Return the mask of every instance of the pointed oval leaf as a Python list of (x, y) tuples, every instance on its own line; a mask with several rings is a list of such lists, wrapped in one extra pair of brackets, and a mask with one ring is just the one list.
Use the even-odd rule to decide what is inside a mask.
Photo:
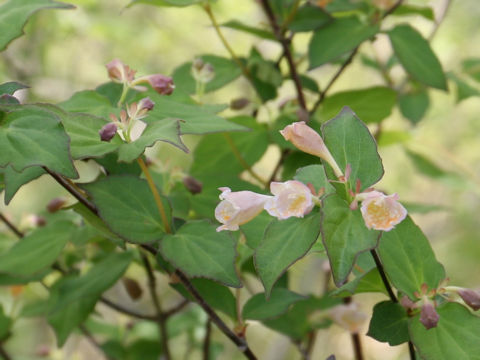
[(416, 124), (423, 118), (428, 109), (430, 102), (428, 94), (425, 89), (421, 89), (418, 91), (404, 94), (400, 95), (398, 100), (399, 108), (403, 116), (408, 119), (411, 123)]
[(373, 269), (356, 277), (354, 280), (350, 281), (336, 290), (330, 293), (332, 296), (345, 297), (349, 297), (355, 294), (361, 293), (372, 292), (378, 292), (387, 294), (386, 290), (379, 273), (377, 268), (375, 266)]
[(36, 166), (29, 167), (20, 172), (15, 171), (11, 166), (8, 166), (4, 169), (0, 169), (1, 174), (3, 171), (5, 186), (4, 203), (8, 205), (18, 190), (25, 184), (37, 178), (46, 173), (44, 169), (40, 167)]
[[(355, 189), (357, 178), (361, 183), (361, 190), (368, 188), (380, 180), (384, 173), (382, 161), (377, 151), (377, 146), (374, 139), (365, 125), (349, 107), (344, 107), (340, 113), (334, 118), (323, 124), (322, 130), (324, 142), (339, 166), (343, 171), (349, 163), (351, 167), (351, 174), (347, 184), (350, 189)], [(344, 184), (333, 184), (337, 190), (337, 192), (346, 198), (345, 188)], [(327, 175), (330, 179), (337, 180), (329, 166), (325, 165)]]
[(364, 41), (375, 35), (379, 29), (378, 25), (371, 25), (362, 23), (357, 17), (352, 16), (338, 19), (327, 25), (315, 31), (310, 43), (308, 52), (310, 68), (314, 68), (337, 59), (342, 55), (353, 50)]
[(173, 235), (167, 235), (161, 240), (159, 250), (163, 258), (184, 272), (190, 277), (202, 277), (214, 280), (228, 286), (237, 287), (241, 287), (241, 283), (236, 272), (235, 265), (235, 261), (237, 254), (235, 248), (235, 240), (226, 232), (216, 232), (215, 226), (207, 220), (189, 222), (184, 225)]
[(440, 317), (437, 327), (428, 330), (419, 322), (419, 315), (409, 319), (409, 330), (412, 341), (417, 349), (422, 359), (429, 360), (480, 360), (480, 343), (479, 339), (480, 329), (480, 318), (472, 313), (460, 304), (454, 303), (448, 303), (436, 309)]
[(243, 318), (247, 320), (267, 320), (278, 316), (286, 312), (292, 304), (305, 299), (305, 297), (301, 295), (284, 288), (277, 288), (272, 290), (269, 299), (267, 300), (264, 293), (260, 293), (251, 297), (244, 306), (242, 312)]
[(430, 289), (436, 289), (441, 281), (445, 279), (445, 271), (442, 265), (436, 259), (429, 242), (418, 226), (414, 223), (409, 216), (391, 231), (383, 233), (378, 248), (379, 256), (389, 279), (396, 288), (408, 296), (412, 300), (416, 299), (415, 292), (419, 292), (423, 283), (426, 283)]
[(306, 254), (318, 238), (320, 230), (320, 213), (314, 212), (302, 219), (293, 217), (285, 220), (280, 221), (276, 220), (271, 223), (266, 230), (262, 241), (255, 251), (254, 260), (256, 270), (265, 288), (265, 294), (268, 299), (274, 285), (281, 275), (292, 265)]
[[(110, 176), (90, 184), (83, 186), (92, 197), (101, 217), (112, 231), (128, 241), (135, 243), (146, 243), (158, 240), (164, 235), (165, 229), (162, 220), (150, 189), (146, 181), (133, 176)], [(166, 199), (162, 199), (169, 221), (171, 221), (171, 212), (170, 207)]]
[(343, 285), (351, 271), (359, 253), (367, 251), (376, 247), (378, 235), (378, 231), (370, 230), (366, 227), (363, 219), (359, 210), (351, 210), (348, 203), (337, 195), (332, 195), (325, 198), (323, 202), (323, 210), (322, 239), (329, 259), (333, 277), (337, 286)]
[(427, 40), (423, 38), (419, 32), (407, 24), (397, 25), (397, 26), (388, 32), (389, 37), (394, 51), (400, 62), (407, 72), (415, 79), (426, 85), (443, 90), (447, 90), (447, 85), (446, 78), (441, 65), (437, 57), (431, 48)]
[(11, 81), (13, 82), (8, 82), (0, 84), (0, 95), (4, 94), (13, 95), (17, 90), (29, 88), (29, 87), (20, 83)]
[(384, 301), (375, 305), (369, 327), (367, 335), (381, 342), (388, 342), (390, 346), (395, 346), (409, 341), (408, 326), (408, 317), (405, 309), (398, 303), (394, 303), (390, 301)]

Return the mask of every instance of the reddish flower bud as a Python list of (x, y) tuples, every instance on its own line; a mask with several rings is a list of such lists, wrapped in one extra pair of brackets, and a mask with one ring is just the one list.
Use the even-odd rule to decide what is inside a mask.
[(128, 294), (132, 300), (138, 300), (142, 295), (143, 291), (137, 281), (133, 279), (128, 277), (123, 277), (122, 280), (124, 286)]
[(55, 198), (50, 201), (47, 206), (47, 209), (49, 213), (54, 213), (61, 209), (66, 202), (65, 199), (58, 197), (60, 198)]
[(106, 66), (110, 79), (116, 82), (125, 82), (129, 83), (133, 81), (135, 76), (135, 71), (128, 66), (124, 64), (119, 59), (115, 59), (110, 62)]
[(203, 184), (198, 180), (191, 176), (187, 176), (183, 179), (183, 183), (189, 192), (193, 194), (197, 194), (202, 192)]
[(139, 111), (146, 110), (144, 111), (149, 111), (153, 109), (155, 104), (149, 97), (147, 97), (142, 99), (141, 99), (138, 104), (138, 107)]
[(231, 101), (230, 106), (231, 109), (234, 110), (240, 110), (246, 107), (250, 102), (250, 100), (246, 98), (239, 98)]
[(170, 95), (173, 91), (175, 87), (173, 83), (173, 79), (171, 77), (160, 74), (154, 74), (156, 75), (152, 75), (148, 76), (148, 81), (154, 90), (158, 93), (162, 95)]
[(459, 296), (463, 299), (463, 301), (475, 311), (479, 310), (480, 308), (480, 293), (470, 289), (463, 289), (458, 291)]
[(109, 123), (105, 125), (100, 129), (99, 133), (101, 141), (104, 141), (109, 142), (115, 135), (117, 131), (117, 125), (114, 123)]
[(439, 319), (439, 315), (436, 311), (435, 307), (434, 306), (431, 302), (427, 302), (422, 306), (421, 311), (420, 318), (420, 322), (424, 325), (427, 330), (437, 326)]
[(399, 300), (401, 306), (403, 307), (407, 310), (410, 310), (416, 308), (416, 304), (411, 300), (410, 299), (408, 296), (405, 295), (401, 297), (400, 302)]

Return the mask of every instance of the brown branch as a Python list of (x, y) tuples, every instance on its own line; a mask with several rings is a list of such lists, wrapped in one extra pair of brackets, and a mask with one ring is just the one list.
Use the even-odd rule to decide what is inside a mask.
[(210, 319), (208, 319), (206, 325), (206, 331), (204, 340), (203, 345), (203, 360), (209, 360), (210, 358), (210, 352), (211, 334), (212, 328)]
[(268, 184), (269, 184), (274, 181), (276, 181), (277, 176), (279, 171), (285, 160), (291, 152), (291, 150), (289, 149), (284, 149), (282, 152), (281, 156), (275, 167), (269, 180), (268, 179)]
[(24, 238), (24, 234), (14, 225), (1, 213), (0, 214), (0, 220), (5, 223), (5, 224), (14, 234), (20, 238)]
[(118, 304), (113, 302), (105, 297), (101, 297), (100, 300), (103, 304), (119, 312), (132, 317), (144, 320), (154, 321), (158, 320), (157, 316), (153, 315), (148, 315), (142, 314), (126, 308)]
[(269, 0), (260, 0), (260, 4), (264, 10), (265, 13), (269, 21), (276, 39), (279, 41), (283, 49), (285, 57), (288, 63), (290, 72), (290, 76), (294, 83), (296, 90), (297, 94), (297, 98), (300, 106), (303, 110), (307, 110), (306, 103), (301, 83), (296, 67), (290, 47), (290, 41), (285, 37), (281, 27), (278, 24), (272, 9), (268, 1)]
[(403, 0), (397, 0), (395, 4), (394, 4), (383, 14), (382, 19), (386, 18), (388, 16), (394, 12), (395, 12), (398, 7), (403, 3)]
[[(392, 289), (392, 288), (388, 280), (382, 264), (375, 249), (371, 249), (370, 252), (375, 262), (377, 268), (380, 274), (382, 281), (387, 292), (392, 302), (396, 303), (398, 300)], [(379, 236), (380, 238), (382, 233), (381, 232)]]
[(176, 305), (174, 306), (170, 309), (163, 312), (163, 315), (166, 319), (174, 315), (180, 311), (187, 306), (190, 302), (188, 299), (184, 299)]

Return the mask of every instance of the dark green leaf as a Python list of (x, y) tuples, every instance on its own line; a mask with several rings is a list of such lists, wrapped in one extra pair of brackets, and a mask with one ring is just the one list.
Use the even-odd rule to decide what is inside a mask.
[(4, 340), (9, 335), (10, 331), (10, 329), (13, 323), (12, 319), (7, 316), (4, 312), (2, 303), (1, 305), (0, 303), (0, 341)]
[(251, 297), (244, 306), (242, 312), (243, 318), (247, 320), (265, 320), (274, 318), (286, 312), (291, 305), (301, 300), (305, 299), (305, 297), (296, 293), (290, 291), (284, 288), (277, 288), (272, 290), (269, 299), (267, 300), (264, 293), (257, 294)]
[(345, 106), (349, 107), (366, 123), (379, 123), (390, 115), (396, 102), (396, 92), (388, 87), (377, 86), (370, 88), (340, 92), (327, 97), (324, 101), (321, 107), (320, 115), (323, 121), (333, 117)]
[(436, 289), (441, 281), (445, 279), (445, 272), (443, 267), (436, 259), (432, 249), (427, 239), (418, 226), (408, 217), (390, 231), (383, 234), (378, 247), (378, 252), (381, 260), (389, 279), (396, 288), (406, 294), (410, 299), (414, 300), (417, 297), (413, 294), (420, 291), (422, 284), (426, 283), (429, 289)]
[(315, 165), (311, 165), (304, 167), (298, 169), (294, 177), (294, 179), (299, 181), (305, 184), (312, 184), (317, 192), (323, 188), (325, 195), (331, 193), (334, 189), (331, 184), (326, 177), (324, 169), (322, 165), (317, 164)]
[(8, 82), (1, 84), (0, 85), (0, 95), (4, 94), (13, 95), (17, 90), (29, 88), (29, 87), (20, 83), (11, 81), (13, 82)]
[(235, 240), (226, 232), (216, 232), (215, 227), (208, 221), (195, 221), (189, 222), (184, 225), (173, 235), (166, 235), (160, 243), (160, 251), (164, 259), (183, 271), (190, 277), (205, 277), (219, 282), (228, 286), (237, 287), (241, 286), (235, 267), (235, 259), (237, 255), (235, 249)]
[(409, 330), (411, 338), (422, 359), (429, 360), (480, 360), (480, 343), (479, 339), (480, 329), (480, 318), (472, 313), (460, 304), (454, 303), (448, 303), (436, 309), (440, 317), (437, 327), (428, 330), (420, 323), (418, 315), (409, 319)]
[[(133, 176), (110, 176), (90, 184), (84, 185), (85, 189), (93, 198), (94, 202), (98, 208), (100, 216), (106, 223), (110, 229), (121, 237), (131, 242), (138, 243), (146, 243), (158, 240), (164, 235), (165, 231), (164, 225), (155, 202), (151, 191), (146, 181)], [(170, 207), (167, 201), (163, 199), (164, 207), (166, 211), (166, 215), (170, 223)]]
[(358, 276), (353, 280), (347, 283), (331, 293), (331, 295), (341, 297), (348, 297), (358, 293), (375, 292), (386, 293), (386, 290), (379, 273), (376, 267), (369, 271)]
[(51, 265), (56, 259), (70, 238), (74, 225), (68, 222), (59, 221), (37, 229), (23, 238), (5, 253), (0, 255), (0, 272), (24, 276), (32, 275), (41, 270)]
[(322, 231), (322, 239), (329, 258), (333, 277), (337, 286), (343, 285), (351, 271), (359, 253), (367, 251), (374, 248), (377, 244), (378, 232), (367, 228), (361, 215), (360, 210), (351, 210), (348, 203), (337, 195), (332, 195), (325, 198), (323, 202), (323, 211), (324, 213)]
[(156, 360), (161, 359), (162, 349), (161, 344), (157, 340), (145, 339), (139, 339), (129, 345), (127, 352), (127, 356), (125, 360)]
[(279, 71), (274, 62), (265, 60), (256, 48), (252, 48), (247, 62), (247, 66), (251, 76), (253, 84), (259, 96), (263, 102), (273, 99), (277, 97), (277, 89), (281, 85), (283, 80), (281, 72)]
[(272, 221), (272, 217), (265, 211), (262, 212), (252, 220), (247, 223), (240, 226), (240, 228), (246, 239), (247, 245), (252, 249), (256, 249), (260, 243), (264, 235), (264, 233), (267, 227)]
[(45, 170), (43, 168), (34, 166), (26, 168), (21, 172), (16, 171), (10, 166), (8, 166), (3, 169), (0, 169), (0, 173), (3, 171), (4, 176), (5, 188), (4, 201), (7, 206), (17, 191), (25, 184), (35, 179), (44, 174), (45, 174)]
[(299, 8), (298, 9), (294, 17), (290, 23), (288, 27), (291, 31), (296, 32), (306, 32), (314, 30), (332, 21), (333, 21), (332, 17), (320, 7), (311, 5), (307, 3)]
[(102, 117), (106, 120), (109, 119), (109, 115), (112, 113), (117, 114), (119, 110), (115, 108), (107, 97), (95, 91), (91, 90), (86, 90), (75, 93), (67, 100), (57, 105), (63, 109), (69, 112), (75, 112), (86, 113)]
[(314, 212), (303, 219), (292, 217), (285, 220), (276, 220), (271, 223), (266, 230), (261, 243), (256, 249), (254, 257), (256, 270), (264, 285), (266, 298), (268, 298), (274, 285), (279, 278), (288, 268), (305, 255), (317, 239), (320, 231), (320, 213)]
[(388, 342), (390, 346), (395, 346), (409, 341), (408, 326), (408, 319), (406, 311), (399, 303), (394, 303), (390, 301), (384, 301), (375, 305), (369, 327), (367, 335), (381, 342)]
[(428, 93), (425, 89), (420, 89), (420, 91), (417, 91), (400, 95), (398, 101), (400, 110), (403, 116), (415, 125), (425, 116), (430, 104)]
[(434, 14), (432, 8), (425, 6), (419, 6), (408, 4), (403, 4), (399, 6), (395, 9), (395, 10), (391, 15), (403, 16), (408, 15), (419, 15), (429, 20), (434, 20)]
[(23, 34), (23, 28), (30, 16), (31, 16), (36, 12), (43, 9), (51, 9), (55, 8), (62, 9), (71, 9), (75, 6), (50, 0), (10, 0), (0, 6), (0, 51), (3, 51), (12, 40), (19, 37)]
[(413, 78), (426, 85), (443, 90), (447, 90), (446, 78), (439, 61), (435, 54), (432, 50), (428, 41), (424, 39), (420, 33), (409, 25), (403, 24), (397, 26), (388, 32), (389, 37), (396, 56), (404, 68)]
[(0, 168), (10, 164), (15, 171), (22, 171), (24, 168), (35, 165), (48, 167), (51, 170), (57, 172), (70, 178), (77, 178), (78, 174), (73, 166), (69, 151), (69, 139), (63, 128), (59, 118), (54, 114), (38, 106), (32, 105), (6, 105), (0, 107), (0, 116), (2, 111), (6, 111), (1, 120), (2, 125), (0, 128)]
[(256, 36), (265, 39), (274, 40), (276, 39), (273, 33), (270, 31), (259, 28), (245, 24), (237, 20), (232, 20), (225, 23), (221, 24), (222, 27), (225, 27), (245, 32)]
[(353, 50), (364, 41), (372, 37), (377, 33), (379, 29), (378, 25), (371, 25), (363, 23), (355, 17), (340, 18), (327, 25), (315, 31), (309, 45), (308, 55), (309, 55), (310, 68), (314, 68), (337, 59), (344, 54)]
[[(324, 142), (339, 166), (342, 170), (346, 169), (348, 163), (351, 167), (351, 174), (347, 184), (350, 189), (355, 189), (357, 178), (361, 183), (361, 191), (378, 182), (382, 177), (384, 172), (381, 159), (377, 151), (377, 147), (375, 141), (365, 125), (352, 111), (350, 108), (346, 107), (334, 119), (330, 120), (322, 125), (322, 130)], [(339, 193), (346, 197), (345, 187), (344, 184), (333, 184)], [(327, 175), (330, 179), (337, 180), (329, 166), (325, 164)]]
[(300, 76), (299, 74), (300, 82), (301, 84), (304, 89), (307, 89), (315, 93), (318, 93), (320, 90), (316, 80), (308, 76), (301, 74)]

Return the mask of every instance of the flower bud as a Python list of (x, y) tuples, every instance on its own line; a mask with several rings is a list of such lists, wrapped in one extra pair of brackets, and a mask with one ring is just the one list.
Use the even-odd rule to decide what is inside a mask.
[(401, 297), (399, 302), (401, 306), (405, 308), (407, 310), (415, 309), (416, 308), (416, 304), (411, 300), (410, 299), (408, 296), (405, 295)]
[(156, 75), (151, 75), (147, 77), (147, 80), (155, 91), (160, 94), (163, 95), (171, 95), (175, 87), (173, 83), (173, 79), (171, 77), (160, 74), (154, 74)]
[(237, 99), (233, 99), (230, 104), (230, 108), (233, 110), (240, 110), (244, 108), (249, 105), (250, 101), (249, 99), (245, 98), (239, 98)]
[(136, 71), (133, 70), (128, 66), (124, 64), (118, 59), (113, 59), (110, 63), (106, 64), (108, 75), (112, 81), (117, 82), (125, 83), (129, 83), (133, 81), (135, 76)]
[(142, 99), (141, 99), (138, 104), (138, 107), (139, 111), (149, 111), (153, 109), (155, 104), (149, 97), (147, 97)]
[(372, 191), (361, 194), (357, 194), (357, 198), (363, 199), (361, 209), (362, 216), (368, 229), (388, 231), (392, 230), (396, 225), (405, 219), (407, 212), (405, 208), (398, 202), (398, 195), (394, 194), (389, 196), (377, 191)]
[(185, 176), (187, 177), (183, 178), (183, 183), (184, 185), (190, 193), (194, 194), (194, 195), (202, 192), (203, 184), (198, 180), (191, 176)]
[(268, 200), (265, 205), (265, 210), (271, 215), (276, 217), (281, 220), (294, 216), (295, 217), (303, 217), (313, 209), (314, 205), (312, 193), (308, 186), (305, 185), (299, 181), (295, 180), (291, 180), (283, 183), (277, 182), (271, 182), (270, 186), (270, 190), (274, 197)]
[(211, 81), (215, 77), (215, 73), (214, 68), (210, 63), (205, 63), (202, 59), (198, 58), (193, 61), (191, 71), (192, 71), (192, 75), (195, 80), (202, 83), (207, 83)]
[(434, 304), (429, 301), (424, 303), (421, 309), (420, 317), (420, 321), (425, 327), (428, 330), (432, 328), (437, 326), (439, 319), (439, 315), (436, 310)]
[(221, 202), (217, 206), (215, 210), (215, 216), (218, 221), (224, 225), (217, 228), (217, 231), (228, 230), (234, 231), (239, 229), (239, 226), (251, 220), (259, 214), (263, 209), (266, 201), (272, 197), (248, 191), (231, 192), (230, 188), (226, 187), (223, 187), (218, 189), (222, 191), (220, 196)]
[(65, 204), (66, 202), (64, 198), (59, 197), (51, 200), (47, 205), (47, 211), (50, 213), (54, 213), (61, 209)]
[(128, 277), (123, 277), (122, 280), (124, 286), (128, 294), (132, 300), (138, 300), (142, 295), (143, 291), (137, 281), (133, 279)]
[(286, 140), (292, 142), (299, 150), (319, 157), (328, 163), (332, 168), (337, 178), (343, 177), (343, 173), (329, 151), (320, 135), (306, 124), (304, 121), (299, 122), (286, 126), (283, 130), (279, 131)]
[(470, 289), (463, 289), (458, 291), (459, 296), (462, 298), (465, 303), (475, 311), (479, 310), (480, 308), (480, 293)]
[(114, 137), (117, 132), (117, 125), (114, 123), (109, 123), (105, 125), (100, 129), (99, 133), (101, 141), (105, 141), (108, 142)]

